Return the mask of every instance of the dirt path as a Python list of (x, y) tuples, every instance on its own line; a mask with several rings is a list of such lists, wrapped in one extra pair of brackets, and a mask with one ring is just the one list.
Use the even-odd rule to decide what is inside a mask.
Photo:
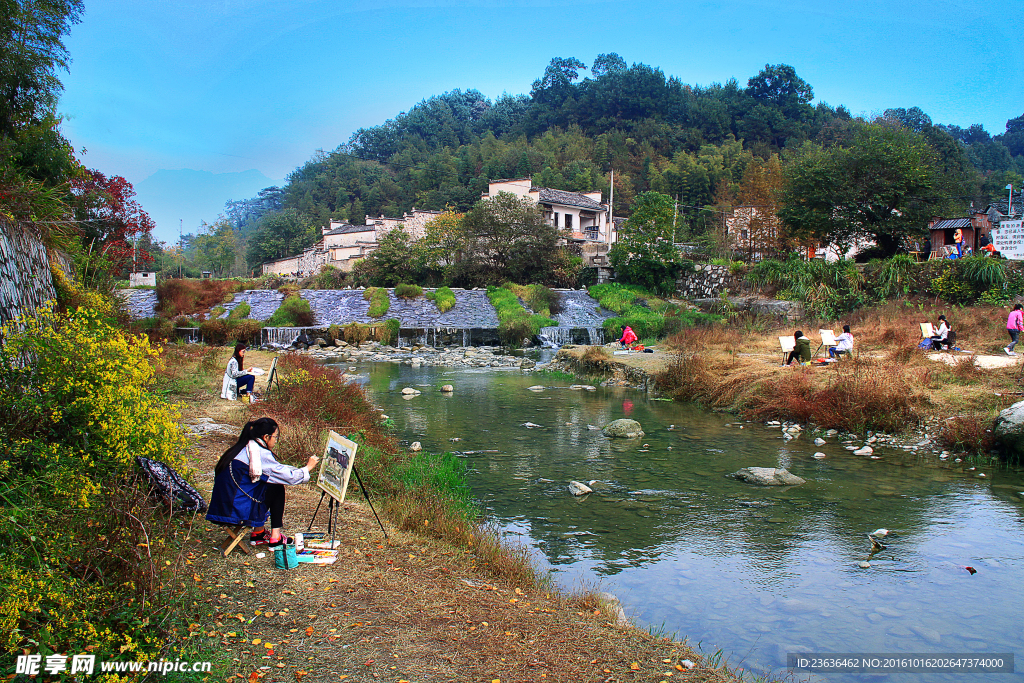
[[(615, 622), (614, 614), (589, 597), (566, 597), (529, 587), (497, 583), (470, 550), (450, 547), (423, 536), (389, 529), (386, 540), (360, 494), (351, 487), (340, 517), (341, 554), (334, 565), (302, 564), (294, 571), (276, 570), (269, 552), (262, 558), (237, 552), (224, 559), (216, 549), (224, 535), (222, 529), (204, 521), (196, 526), (195, 542), (189, 557), (196, 570), (192, 579), (213, 613), (208, 623), (193, 625), (213, 650), (222, 651), (231, 681), (350, 681), (355, 682), (498, 681), (502, 683), (550, 681), (731, 681), (736, 679), (720, 669), (707, 668), (688, 647)], [(208, 392), (195, 396), (184, 420), (192, 424), (204, 418), (237, 430), (245, 419), (247, 405), (219, 400), (220, 377)], [(193, 457), (201, 490), (209, 497), (215, 460), (236, 438), (230, 433), (211, 432), (202, 437)], [(284, 526), (289, 533), (304, 530), (320, 495), (307, 487), (290, 487)], [(246, 362), (269, 369), (270, 355), (251, 351)], [(314, 529), (325, 530), (326, 516), (322, 509)], [(688, 659), (699, 664), (690, 671), (681, 662)]]

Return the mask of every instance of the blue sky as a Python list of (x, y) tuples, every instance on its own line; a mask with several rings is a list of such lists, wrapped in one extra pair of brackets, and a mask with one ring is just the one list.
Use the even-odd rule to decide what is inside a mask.
[(1020, 46), (1024, 2), (833, 0), (724, 0), (717, 2), (510, 0), (345, 0), (341, 2), (245, 0), (173, 1), (86, 0), (86, 14), (67, 41), (73, 59), (61, 104), (65, 133), (90, 167), (128, 178), (157, 223), (157, 237), (176, 242), (180, 218), (186, 232), (195, 230), (200, 220), (215, 221), (225, 200), (247, 198), (264, 186), (277, 183), (319, 149), (332, 150), (358, 128), (379, 124), (427, 97), (455, 88), (477, 88), (492, 99), (503, 92), (526, 93), (552, 57), (576, 57), (589, 65), (600, 52), (617, 52), (627, 60), (656, 66), (688, 83), (705, 85), (735, 77), (743, 84), (768, 63), (788, 63), (813, 86), (816, 101), (845, 105), (855, 114), (874, 115), (889, 107), (919, 106), (937, 122), (967, 126), (980, 122), (993, 135), (1004, 131), (1006, 119), (1024, 114), (1024, 60)]

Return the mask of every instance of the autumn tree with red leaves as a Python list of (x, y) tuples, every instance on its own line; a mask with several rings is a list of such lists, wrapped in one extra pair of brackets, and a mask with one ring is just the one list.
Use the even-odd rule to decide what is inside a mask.
[(131, 183), (121, 176), (107, 177), (97, 170), (88, 170), (72, 182), (73, 204), (81, 238), (86, 249), (102, 255), (110, 263), (112, 273), (120, 273), (131, 269), (133, 261), (139, 265), (153, 261), (152, 256), (140, 247), (136, 250), (135, 246), (145, 235), (150, 235), (155, 225), (153, 221), (134, 198), (136, 194)]

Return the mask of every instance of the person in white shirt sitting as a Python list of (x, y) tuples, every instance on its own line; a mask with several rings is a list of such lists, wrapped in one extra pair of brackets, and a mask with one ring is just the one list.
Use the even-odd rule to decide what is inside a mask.
[(936, 351), (941, 351), (943, 347), (947, 342), (947, 338), (950, 332), (950, 328), (947, 322), (945, 315), (939, 315), (939, 324), (935, 334), (931, 338), (933, 345), (933, 349)]
[(829, 354), (831, 358), (837, 358), (843, 354), (852, 355), (854, 338), (850, 331), (850, 325), (843, 325), (843, 333), (836, 338), (837, 346), (829, 348)]

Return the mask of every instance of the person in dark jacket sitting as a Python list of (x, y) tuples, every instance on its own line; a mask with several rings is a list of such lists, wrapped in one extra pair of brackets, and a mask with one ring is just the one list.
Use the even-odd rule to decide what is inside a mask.
[[(278, 441), (280, 434), (278, 424), (268, 416), (246, 423), (235, 444), (225, 451), (216, 465), (214, 485), (207, 519), (220, 524), (247, 524), (256, 528), (250, 539), (255, 544), (277, 545), (289, 542), (283, 533), (283, 514), (285, 499), (285, 485), (296, 485), (306, 483), (319, 460), (316, 456), (310, 456), (305, 466), (298, 468), (278, 462), (272, 450)], [(268, 532), (264, 527), (269, 512), (272, 529)]]
[(811, 358), (810, 339), (804, 336), (802, 331), (798, 330), (794, 334), (795, 344), (794, 348), (788, 356), (786, 364), (791, 366), (794, 361), (802, 363), (809, 362)]

